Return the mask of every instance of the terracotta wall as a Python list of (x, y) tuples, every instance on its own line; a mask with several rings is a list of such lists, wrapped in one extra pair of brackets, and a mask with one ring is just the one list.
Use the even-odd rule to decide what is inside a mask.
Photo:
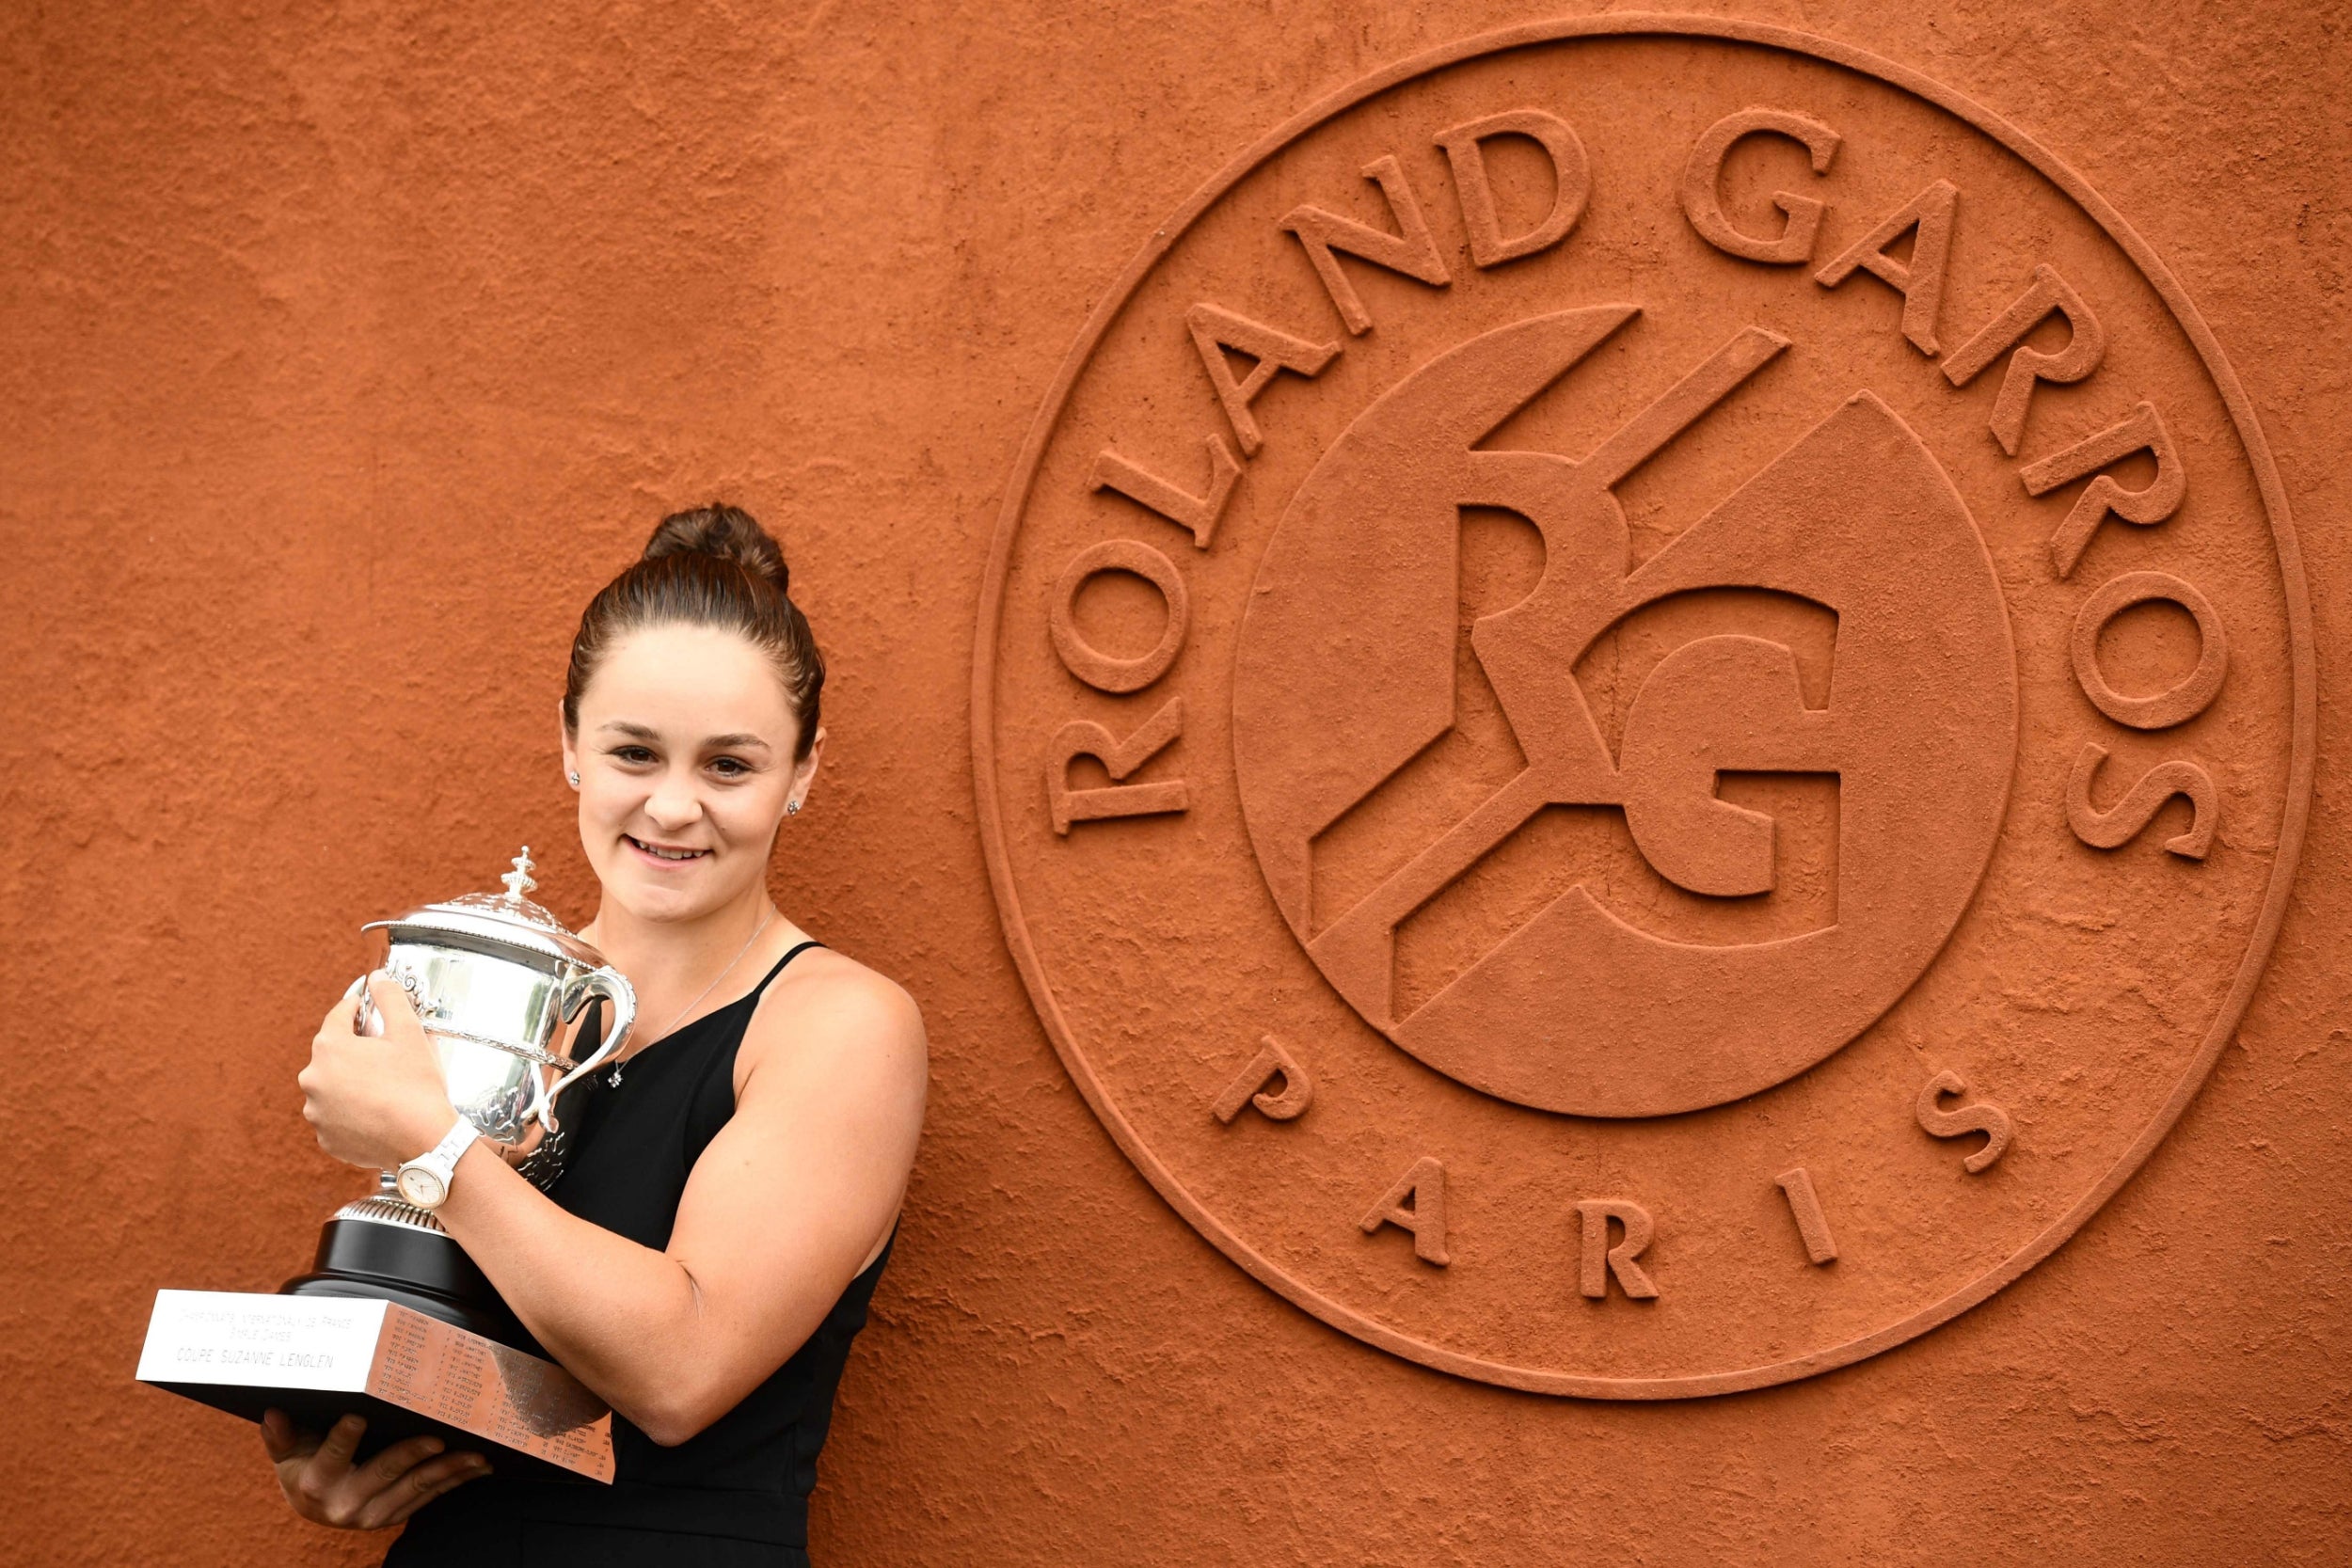
[[(1859, 1364), (1761, 1390), (1658, 1404), (1551, 1397), (1431, 1369), (1326, 1326), (1234, 1265), (1137, 1173), (1058, 1058), (1005, 940), (976, 806), (972, 670), (991, 546), (1031, 426), (1082, 326), (1157, 227), (1245, 147), (1346, 83), (1453, 40), (1551, 15), (1528, 4), (978, 7), (14, 7), (0, 23), (1, 788), (8, 842), (0, 884), (0, 1560), (20, 1563), (372, 1561), (381, 1543), (328, 1537), (284, 1513), (247, 1428), (129, 1381), (154, 1288), (265, 1289), (303, 1266), (319, 1219), (358, 1184), (310, 1144), (291, 1084), (317, 1017), (359, 959), (361, 921), (485, 884), (523, 840), (545, 859), (549, 905), (584, 919), (589, 893), (554, 745), (561, 658), (578, 608), (665, 509), (723, 496), (778, 526), (834, 672), (827, 773), (777, 858), (776, 893), (803, 924), (908, 984), (931, 1024), (935, 1096), (898, 1253), (846, 1384), (814, 1522), (819, 1560), (841, 1563), (2341, 1561), (2350, 1555), (2344, 1009), (2344, 648), (2352, 644), (2346, 191), (2352, 56), (2332, 7), (1740, 5), (1715, 14), (1803, 28), (1870, 51), (1991, 107), (2059, 153), (2167, 261), (2241, 381), (2304, 552), (2318, 679), (2312, 825), (2268, 970), (2197, 1098), (2132, 1180), (2050, 1259), (1956, 1321)], [(2202, 744), (2267, 804), (2212, 858), (2215, 876), (2285, 849), (2294, 720), (2286, 601), (2271, 592), (2240, 641), (2232, 690), (2273, 692)], [(1486, 1275), (1575, 1301), (1577, 1191), (1558, 1193), (1555, 1247)], [(1255, 984), (1292, 952), (1267, 938), (1200, 944), (1198, 989)], [(1369, 1254), (1409, 1292), (1481, 1277), (1468, 1191), (1458, 1256), (1440, 1275), (1401, 1246)], [(1197, 387), (1153, 451), (1195, 465), (1216, 409)], [(1240, 1040), (1197, 1040), (1180, 1076), (1213, 1092), (1248, 1055)], [(1414, 169), (1449, 245), (1461, 232), (1418, 121)], [(1419, 286), (1359, 271), (1376, 310)], [(1673, 1303), (1676, 1235), (1663, 1213), (1656, 1264)], [(1174, 1017), (1168, 992), (1139, 992), (1139, 1021)]]

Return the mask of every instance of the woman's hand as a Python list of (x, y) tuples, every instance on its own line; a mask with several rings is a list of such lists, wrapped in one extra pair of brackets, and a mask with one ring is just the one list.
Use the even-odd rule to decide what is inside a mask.
[(355, 1467), (351, 1461), (366, 1426), (363, 1418), (345, 1416), (324, 1436), (297, 1430), (281, 1411), (269, 1410), (261, 1424), (263, 1443), (288, 1502), (299, 1515), (314, 1523), (338, 1528), (378, 1529), (400, 1524), (429, 1500), (489, 1471), (489, 1462), (477, 1452), (443, 1453), (443, 1440), (426, 1435), (392, 1445), (363, 1465)]
[(324, 1151), (349, 1164), (380, 1170), (390, 1169), (433, 1148), (455, 1119), (437, 1054), (404, 989), (381, 970), (365, 980), (384, 1031), (381, 1037), (359, 1035), (354, 1016), (356, 988), (330, 1009), (314, 1038), (310, 1061), (297, 1080), (305, 1098), (304, 1114)]

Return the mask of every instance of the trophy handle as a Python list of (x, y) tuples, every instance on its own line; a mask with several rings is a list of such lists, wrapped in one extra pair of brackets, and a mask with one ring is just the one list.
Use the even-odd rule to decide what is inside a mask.
[(603, 1064), (625, 1043), (634, 1021), (636, 1006), (633, 986), (618, 972), (607, 966), (580, 975), (566, 988), (562, 1015), (567, 1022), (577, 1018), (591, 997), (601, 996), (611, 1003), (614, 1013), (596, 1050), (584, 1060), (580, 1060), (548, 1089), (548, 1098), (552, 1101), (566, 1086)]
[[(346, 999), (355, 1001), (354, 1024), (356, 1033), (368, 1037), (381, 1037), (385, 1032), (382, 1017), (373, 1001), (370, 983), (373, 976), (372, 973), (355, 980), (345, 993)], [(421, 1017), (424, 1011), (423, 1000), (418, 984), (411, 976), (402, 972), (387, 970), (374, 973), (389, 973), (407, 993), (412, 1006)]]
[(366, 1037), (380, 1037), (384, 1032), (382, 1020), (373, 1002), (368, 984), (368, 976), (363, 975), (352, 983), (344, 998), (355, 1002), (353, 1024), (356, 1034)]

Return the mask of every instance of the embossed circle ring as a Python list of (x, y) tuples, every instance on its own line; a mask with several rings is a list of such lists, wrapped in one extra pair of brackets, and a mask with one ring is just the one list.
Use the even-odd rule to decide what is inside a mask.
[(2124, 1182), (2178, 1118), (2244, 1012), (2280, 922), (2306, 823), (2315, 726), (2310, 614), (2281, 486), (2245, 395), (2194, 309), (2145, 244), (2058, 159), (1971, 101), (1860, 51), (1775, 28), (1708, 19), (1614, 16), (1514, 29), (1413, 59), (1334, 95), (1251, 148), (1157, 232), (1085, 328), (1023, 451), (990, 561), (972, 693), (979, 816), (1005, 933), (1041, 1018), (1089, 1104), (1139, 1171), (1210, 1243), (1296, 1306), (1370, 1344), (1451, 1373), (1548, 1393), (1651, 1400), (1756, 1388), (1857, 1361), (1947, 1322), (2047, 1257)]

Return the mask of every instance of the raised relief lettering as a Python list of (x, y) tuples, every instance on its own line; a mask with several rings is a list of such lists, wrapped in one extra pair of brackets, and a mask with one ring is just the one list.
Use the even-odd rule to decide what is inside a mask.
[[(1145, 689), (1166, 673), (1181, 649), (1188, 630), (1189, 600), (1182, 576), (1163, 553), (1137, 540), (1104, 540), (1079, 552), (1067, 565), (1052, 598), (1049, 632), (1065, 667), (1085, 683), (1107, 693), (1126, 693)], [(1089, 577), (1110, 571), (1126, 572), (1152, 583), (1163, 596), (1166, 613), (1162, 636), (1152, 650), (1133, 658), (1108, 655), (1088, 642), (1075, 623), (1074, 597)]]
[(1838, 1254), (1832, 1233), (1808, 1173), (1803, 1166), (1780, 1174), (1774, 1180), (1785, 1195), (1810, 1262), (1815, 1265), (1824, 1265), (1836, 1259)]
[(1384, 1224), (1400, 1227), (1413, 1234), (1415, 1254), (1424, 1262), (1440, 1267), (1448, 1265), (1444, 1177), (1440, 1161), (1423, 1156), (1370, 1207), (1359, 1223), (1366, 1234), (1375, 1233)]
[(1791, 111), (1752, 106), (1720, 119), (1698, 138), (1685, 166), (1680, 185), (1681, 207), (1695, 231), (1708, 244), (1735, 257), (1773, 265), (1798, 264), (1811, 260), (1827, 205), (1818, 199), (1783, 191), (1772, 194), (1772, 202), (1786, 217), (1780, 234), (1769, 237), (1749, 234), (1735, 227), (1721, 207), (1721, 171), (1732, 147), (1748, 136), (1771, 134), (1793, 139), (1806, 148), (1815, 175), (1826, 175), (1841, 140), (1838, 133), (1820, 122)]
[[(2203, 711), (2217, 697), (2227, 673), (2228, 641), (2217, 611), (2193, 585), (2166, 572), (2140, 571), (2122, 574), (2094, 591), (2079, 610), (2072, 633), (2072, 661), (2076, 677), (2087, 697), (2108, 718), (2135, 729), (2156, 730), (2182, 724)], [(2097, 641), (2109, 620), (2134, 604), (2167, 600), (2188, 611), (2196, 621), (2201, 643), (2197, 666), (2171, 688), (2151, 696), (2134, 697), (2119, 692), (2108, 683), (2098, 662)]]
[[(1006, 483), (975, 616), (968, 698), (976, 819), (1007, 944), (1068, 1079), (1180, 1227), (1328, 1328), (1443, 1377), (1572, 1400), (1705, 1400), (1807, 1380), (1949, 1323), (2056, 1251), (2159, 1146), (2259, 988), (2281, 909), (2293, 915), (2325, 702), (2290, 496), (2243, 389), (2187, 298), (2074, 169), (1961, 94), (1758, 22), (1586, 8), (1430, 54), (1323, 96), (1154, 225), (1058, 364), (1030, 367), (1046, 398)], [(2186, 578), (2220, 610), (2233, 656), (2211, 705), (2173, 729), (2129, 729), (2067, 691), (2076, 613), (2108, 578), (2156, 567)], [(1154, 684), (1114, 697), (1069, 673), (1050, 634), (1057, 580), (1078, 550), (1111, 537), (1152, 545), (1181, 573), (1194, 630)], [(2094, 689), (2161, 695), (2209, 655), (2187, 610), (2146, 602), (2091, 625)], [(1114, 572), (1080, 584), (1070, 615), (1094, 651), (1128, 659), (1163, 639), (1161, 593)], [(1429, 259), (1378, 172), (1392, 154), (1452, 281), (1438, 287), (1388, 263)], [(1137, 805), (1156, 782), (1187, 789), (1185, 815), (1086, 821), (1086, 790)], [(1041, 832), (1039, 770), (1063, 731), (1069, 833)]]
[[(1184, 812), (1189, 808), (1188, 785), (1182, 779), (1128, 785), (1118, 784), (1180, 736), (1183, 719), (1183, 698), (1172, 698), (1124, 741), (1117, 740), (1102, 724), (1085, 721), (1071, 721), (1056, 734), (1049, 751), (1046, 785), (1055, 832), (1067, 836), (1073, 822)], [(1114, 786), (1073, 790), (1067, 784), (1071, 763), (1083, 754), (1099, 760), (1114, 782)]]
[(1653, 869), (1681, 888), (1717, 897), (1738, 897), (1770, 893), (1775, 883), (1773, 818), (1724, 801), (1716, 793), (1721, 770), (1795, 773), (1830, 772), (1836, 751), (1831, 714), (1804, 706), (1795, 655), (1787, 645), (1749, 636), (1716, 635), (1686, 644), (1661, 661), (1641, 689), (1625, 721), (1619, 768), (1627, 828)]
[[(1580, 138), (1563, 119), (1537, 109), (1524, 108), (1498, 113), (1448, 129), (1435, 138), (1448, 155), (1473, 262), (1482, 270), (1537, 253), (1563, 240), (1582, 214), (1590, 190), (1589, 162)], [(1504, 236), (1484, 155), (1483, 143), (1505, 134), (1526, 137), (1544, 149), (1554, 176), (1554, 203), (1541, 222), (1515, 236)]]
[(1959, 1073), (1946, 1069), (1923, 1087), (1915, 1106), (1916, 1118), (1922, 1129), (1934, 1138), (1950, 1139), (1979, 1132), (1987, 1135), (1988, 1143), (1964, 1158), (1963, 1166), (1970, 1175), (1980, 1174), (1999, 1160), (2011, 1141), (2012, 1123), (2005, 1110), (1991, 1101), (1978, 1101), (1947, 1111), (1940, 1106), (1941, 1097), (1968, 1094), (1968, 1084)]
[[(1308, 380), (1317, 375), (1342, 349), (1338, 342), (1313, 343), (1204, 302), (1186, 311), (1186, 325), (1207, 375), (1245, 456), (1254, 456), (1263, 445), (1263, 436), (1250, 406), (1277, 374), (1286, 371)], [(1227, 356), (1235, 352), (1255, 360), (1248, 375), (1236, 382)]]
[[(1948, 267), (1949, 252), (1959, 192), (1950, 182), (1939, 180), (1884, 220), (1816, 274), (1816, 281), (1825, 288), (1836, 289), (1858, 269), (1867, 271), (1905, 296), (1900, 325), (1904, 337), (1922, 353), (1932, 356), (1939, 351), (1935, 328)], [(1898, 261), (1886, 249), (1915, 229), (1914, 245), (1908, 261)]]
[(2110, 514), (2138, 526), (2153, 526), (2170, 517), (2185, 498), (2185, 468), (2166, 427), (2153, 405), (2143, 401), (2124, 420), (2021, 470), (2021, 483), (2036, 498), (2144, 451), (2155, 463), (2155, 475), (2142, 489), (2126, 489), (2110, 475), (2102, 473), (2089, 485), (2051, 540), (2052, 562), (2061, 578), (2070, 575), (2097, 529)]
[(1098, 454), (1089, 483), (1092, 490), (1112, 489), (1191, 532), (1197, 548), (1209, 548), (1216, 525), (1243, 471), (1222, 436), (1213, 435), (1205, 440), (1211, 467), (1208, 487), (1197, 497), (1106, 448)]
[(1300, 206), (1284, 216), (1277, 227), (1295, 234), (1351, 334), (1361, 335), (1372, 327), (1371, 316), (1335, 254), (1343, 251), (1438, 288), (1452, 281), (1421, 207), (1398, 159), (1388, 154), (1363, 168), (1363, 176), (1379, 183), (1402, 232), (1392, 234), (1312, 206)]
[[(1625, 1295), (1639, 1300), (1656, 1299), (1659, 1289), (1636, 1260), (1651, 1240), (1655, 1230), (1650, 1215), (1641, 1204), (1626, 1199), (1587, 1199), (1576, 1204), (1581, 1217), (1581, 1291), (1587, 1299), (1599, 1300), (1606, 1296), (1609, 1275), (1613, 1272)], [(1609, 1227), (1613, 1220), (1622, 1229), (1622, 1239), (1613, 1247), (1609, 1243)]]
[(2083, 843), (2105, 850), (2119, 847), (2139, 835), (2167, 802), (2177, 795), (2189, 802), (2192, 814), (2189, 830), (2168, 840), (2163, 848), (2185, 859), (2201, 860), (2208, 851), (2217, 829), (2218, 794), (2208, 773), (2197, 764), (2179, 759), (2169, 760), (2147, 771), (2114, 806), (2101, 812), (2090, 798), (2095, 776), (2109, 752), (2094, 742), (2086, 742), (2074, 764), (2068, 790), (2067, 817), (2072, 830)]
[[(2105, 353), (2106, 331), (2078, 293), (2047, 263), (2035, 267), (2032, 283), (2011, 305), (1946, 359), (1943, 372), (1955, 387), (1965, 386), (2005, 351), (2011, 351), (1989, 426), (2005, 452), (2014, 457), (2019, 449), (2036, 381), (2068, 384), (2083, 381), (2096, 369)], [(2027, 346), (2023, 340), (2053, 314), (2065, 320), (2071, 336), (2064, 347), (2054, 354)]]
[(1300, 1062), (1274, 1036), (1263, 1036), (1261, 1049), (1220, 1093), (1210, 1108), (1219, 1122), (1230, 1125), (1245, 1107), (1254, 1106), (1263, 1117), (1278, 1122), (1295, 1119), (1310, 1106), (1313, 1093), (1312, 1079)]

